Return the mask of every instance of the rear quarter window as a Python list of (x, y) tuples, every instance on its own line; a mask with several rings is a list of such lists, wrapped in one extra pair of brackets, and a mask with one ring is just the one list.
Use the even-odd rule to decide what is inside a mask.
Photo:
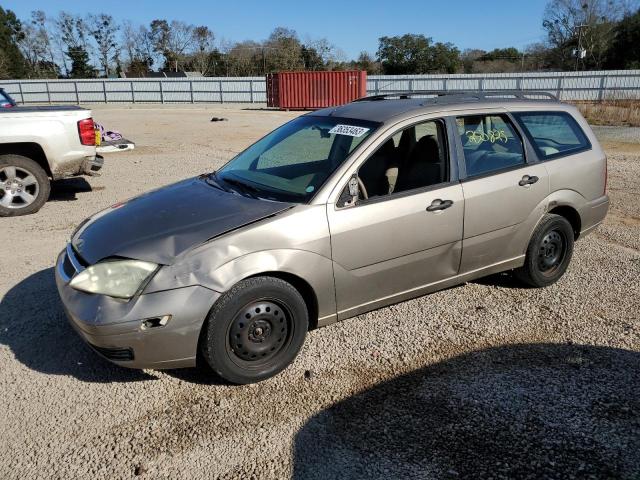
[(565, 112), (522, 112), (514, 114), (525, 131), (537, 152), (538, 156), (541, 160), (547, 160), (573, 154), (590, 149), (591, 144), (583, 131), (572, 116)]

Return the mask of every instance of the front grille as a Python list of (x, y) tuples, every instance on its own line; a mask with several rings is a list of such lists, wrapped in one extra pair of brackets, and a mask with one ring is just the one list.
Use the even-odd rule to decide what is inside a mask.
[(133, 349), (129, 348), (113, 348), (99, 347), (94, 345), (90, 345), (94, 350), (106, 358), (110, 360), (119, 361), (130, 361), (134, 360), (134, 354)]

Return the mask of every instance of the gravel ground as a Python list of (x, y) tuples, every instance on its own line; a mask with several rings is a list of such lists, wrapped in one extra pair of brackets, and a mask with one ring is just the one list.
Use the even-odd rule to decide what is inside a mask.
[[(433, 478), (640, 478), (640, 160), (639, 135), (630, 129), (606, 130), (602, 137), (610, 154), (609, 171), (612, 210), (604, 226), (577, 244), (570, 270), (560, 282), (543, 290), (521, 288), (502, 274), (386, 308), (310, 333), (297, 362), (276, 378), (252, 386), (224, 386), (201, 370), (133, 371), (112, 366), (89, 350), (66, 323), (53, 281), (52, 262), (77, 224), (90, 213), (149, 189), (217, 167), (242, 147), (296, 114), (236, 108), (144, 107), (95, 109), (94, 118), (121, 131), (137, 143), (136, 151), (108, 156), (102, 177), (56, 182), (50, 202), (36, 215), (2, 220), (0, 272), (0, 478)], [(210, 123), (212, 116), (228, 117), (226, 122)]]

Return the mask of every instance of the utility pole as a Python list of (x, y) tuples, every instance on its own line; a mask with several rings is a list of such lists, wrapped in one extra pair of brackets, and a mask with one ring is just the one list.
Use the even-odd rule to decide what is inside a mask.
[(575, 71), (578, 71), (579, 63), (580, 59), (584, 59), (586, 57), (586, 53), (582, 47), (582, 29), (589, 26), (585, 24), (582, 24), (575, 27), (578, 31), (578, 46), (577, 50), (575, 50), (574, 54), (576, 58)]

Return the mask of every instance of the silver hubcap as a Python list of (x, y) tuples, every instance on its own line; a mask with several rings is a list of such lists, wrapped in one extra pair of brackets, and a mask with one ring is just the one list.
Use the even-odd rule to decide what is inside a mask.
[(0, 167), (0, 206), (7, 208), (14, 209), (24, 208), (32, 204), (37, 198), (39, 191), (39, 185), (35, 176), (27, 170), (20, 167), (12, 166)]

